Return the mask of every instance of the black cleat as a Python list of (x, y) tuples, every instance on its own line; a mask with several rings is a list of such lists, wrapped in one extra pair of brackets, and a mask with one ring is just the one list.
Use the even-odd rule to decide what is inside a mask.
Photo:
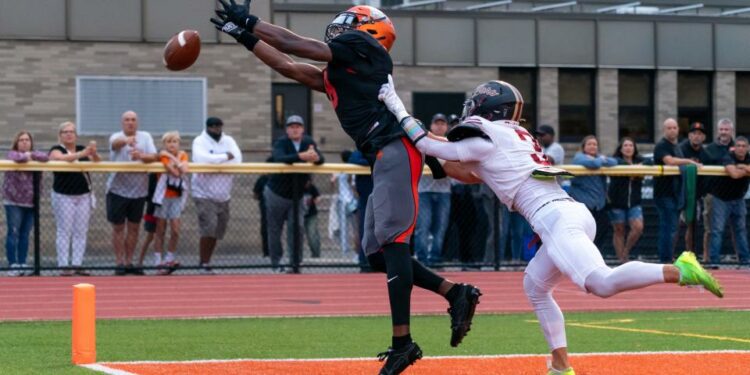
[(378, 375), (394, 375), (402, 373), (407, 367), (411, 365), (417, 360), (422, 358), (422, 349), (414, 342), (412, 342), (397, 351), (389, 347), (389, 349), (385, 352), (377, 354), (380, 361), (386, 360)]
[(450, 301), (450, 306), (447, 310), (451, 318), (451, 329), (452, 331), (450, 343), (451, 347), (457, 347), (465, 336), (470, 331), (473, 317), (475, 312), (476, 306), (479, 302), (479, 298), (482, 294), (479, 289), (469, 284), (456, 284), (456, 287), (462, 288), (458, 292), (457, 296), (454, 300)]

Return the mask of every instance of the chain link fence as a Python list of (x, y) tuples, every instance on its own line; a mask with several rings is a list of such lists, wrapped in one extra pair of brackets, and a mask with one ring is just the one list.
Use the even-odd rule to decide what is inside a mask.
[[(210, 260), (211, 273), (338, 272), (361, 272), (369, 269), (360, 249), (360, 230), (368, 176), (361, 174), (366, 168), (336, 164), (334, 169), (358, 174), (281, 174), (284, 185), (273, 186), (274, 176), (260, 172), (294, 167), (275, 164), (255, 164), (257, 173), (232, 173), (231, 199), (228, 203), (229, 216), (223, 238), (219, 239)], [(38, 182), (37, 203), (23, 212), (39, 215), (37, 220), (20, 215), (6, 196), (0, 235), (6, 243), (6, 257), (0, 270), (10, 275), (27, 274), (56, 275), (74, 270), (84, 274), (110, 275), (118, 271), (113, 226), (108, 220), (107, 181), (109, 174), (92, 167), (85, 175), (92, 194), (60, 196), (51, 172), (22, 172), (36, 175)], [(415, 254), (424, 262), (437, 269), (454, 270), (480, 270), (521, 269), (534, 254), (533, 233), (523, 219), (503, 206), (486, 186), (453, 183), (450, 192), (442, 195), (445, 220), (433, 220), (429, 231), (418, 232), (414, 242), (423, 241), (429, 247), (441, 242), (429, 233), (441, 233), (431, 229), (442, 226), (444, 234), (439, 249)], [(206, 206), (197, 206), (188, 178), (181, 194), (185, 195), (184, 205), (178, 210), (180, 221), (174, 255), (175, 267), (164, 265), (170, 245), (171, 226), (165, 224), (162, 259), (155, 257), (155, 241), (147, 242), (149, 236), (143, 219), (138, 223), (139, 233), (130, 258), (120, 262), (135, 267), (126, 269), (130, 273), (161, 274), (188, 274), (207, 273), (201, 258), (202, 237), (207, 237), (199, 214), (206, 214)], [(642, 204), (645, 227), (642, 236), (629, 255), (630, 259), (658, 261), (657, 236), (659, 221), (653, 203), (646, 193)], [(736, 251), (738, 239), (729, 228), (736, 225), (735, 217), (728, 214), (720, 252), (707, 260), (717, 264), (733, 264), (746, 260)], [(601, 233), (600, 248), (606, 260), (615, 265), (618, 261), (613, 246), (611, 225), (607, 222), (598, 228)], [(703, 253), (704, 216), (698, 213), (694, 226), (694, 250), (700, 257)], [(675, 251), (686, 248), (683, 223), (675, 244)], [(8, 177), (18, 165), (4, 164), (4, 181), (16, 181)], [(160, 165), (135, 165), (130, 169), (159, 170)], [(275, 261), (273, 241), (280, 241), (282, 250)], [(717, 210), (738, 209), (727, 205), (713, 205)], [(280, 214), (279, 198), (288, 202)], [(31, 232), (28, 220), (40, 223)], [(25, 260), (22, 255), (25, 245), (29, 249)], [(131, 210), (109, 202), (120, 210)], [(83, 172), (62, 168), (72, 174)], [(300, 199), (286, 199), (290, 193)], [(147, 210), (140, 208), (138, 219)], [(296, 234), (292, 222), (299, 223)], [(117, 239), (126, 245), (127, 237)], [(703, 197), (697, 205), (703, 208)], [(269, 199), (269, 190), (276, 200)], [(124, 217), (127, 212), (115, 212)]]

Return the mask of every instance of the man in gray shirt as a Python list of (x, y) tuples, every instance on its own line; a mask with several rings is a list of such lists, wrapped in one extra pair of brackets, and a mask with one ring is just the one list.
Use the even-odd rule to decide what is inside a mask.
[[(148, 192), (148, 173), (116, 173), (111, 174), (107, 182), (107, 193), (106, 197), (107, 217), (113, 228), (112, 241), (116, 257), (116, 266), (115, 275), (125, 275), (126, 273), (143, 274), (142, 270), (134, 268), (132, 264), (132, 256), (138, 240), (139, 226)], [(111, 135), (109, 140), (110, 156), (111, 161), (123, 162), (140, 161), (147, 163), (156, 161), (158, 156), (152, 137), (148, 132), (138, 131), (138, 118), (136, 113), (132, 111), (127, 111), (121, 115), (122, 130)]]

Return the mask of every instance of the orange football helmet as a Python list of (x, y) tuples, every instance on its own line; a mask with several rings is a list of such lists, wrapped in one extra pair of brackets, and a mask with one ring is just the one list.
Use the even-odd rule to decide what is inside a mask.
[(344, 32), (348, 30), (360, 30), (369, 34), (373, 37), (389, 52), (396, 38), (396, 33), (394, 25), (388, 17), (381, 11), (375, 7), (363, 5), (359, 5), (350, 8), (343, 12), (337, 14), (333, 21), (327, 26), (325, 40), (327, 42)]

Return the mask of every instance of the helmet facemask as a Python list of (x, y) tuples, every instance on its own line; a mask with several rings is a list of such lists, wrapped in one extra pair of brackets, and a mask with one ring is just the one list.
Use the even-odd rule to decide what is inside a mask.
[(331, 23), (327, 26), (325, 34), (325, 42), (327, 43), (341, 34), (346, 31), (356, 29), (360, 26), (369, 23), (374, 23), (375, 21), (370, 19), (368, 15), (346, 11), (338, 14)]

